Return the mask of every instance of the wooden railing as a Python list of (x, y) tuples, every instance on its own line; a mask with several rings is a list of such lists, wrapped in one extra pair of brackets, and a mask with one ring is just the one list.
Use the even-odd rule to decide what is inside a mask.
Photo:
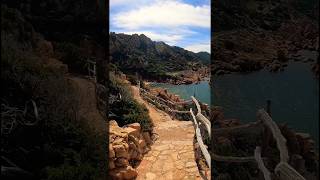
[[(5, 104), (1, 104), (1, 119), (2, 117), (1, 126), (1, 134), (10, 134), (14, 128), (18, 126), (18, 125), (27, 126), (32, 126), (37, 125), (40, 119), (38, 109), (36, 104), (34, 100), (30, 100), (25, 102), (25, 106), (24, 110), (22, 110), (16, 107), (10, 107), (9, 105)], [(32, 108), (32, 110), (30, 113), (30, 108)]]
[[(301, 175), (292, 167), (288, 164), (289, 158), (289, 156), (285, 138), (282, 134), (279, 128), (276, 123), (275, 123), (264, 109), (260, 109), (257, 114), (257, 116), (258, 120), (262, 121), (264, 124), (266, 126), (271, 130), (273, 137), (276, 141), (278, 150), (279, 150), (280, 154), (280, 162), (276, 167), (274, 171), (277, 176), (282, 180), (305, 180), (305, 178)], [(269, 173), (261, 169), (265, 176)]]
[[(203, 156), (209, 168), (211, 168), (211, 157), (206, 146), (205, 146), (200, 128), (202, 124), (204, 124), (206, 132), (208, 133), (208, 137), (211, 138), (211, 123), (202, 113), (202, 111), (200, 105), (198, 101), (195, 97), (191, 96), (191, 100), (187, 101), (179, 102), (173, 102), (169, 100), (166, 100), (160, 97), (158, 97), (145, 90), (141, 88), (139, 88), (139, 92), (140, 92), (142, 97), (146, 99), (149, 102), (155, 105), (162, 107), (168, 112), (172, 113), (172, 112), (176, 113), (185, 114), (190, 114), (192, 118), (195, 130), (196, 139), (197, 141)], [(175, 107), (179, 105), (192, 103), (192, 101), (195, 105), (197, 110), (196, 116), (194, 113), (191, 107), (189, 111), (181, 111), (173, 109), (171, 107)], [(170, 104), (170, 108), (167, 104)]]
[[(167, 104), (173, 105), (170, 107), (175, 107), (180, 103), (175, 103), (156, 96), (141, 88), (141, 95), (148, 101), (154, 104), (157, 104), (162, 107), (168, 112), (185, 113), (189, 113), (191, 116), (194, 124), (196, 136), (197, 141), (208, 166), (211, 168), (211, 158), (216, 161), (232, 163), (252, 162), (256, 162), (258, 167), (263, 174), (265, 180), (272, 180), (272, 174), (276, 176), (279, 180), (305, 180), (305, 178), (300, 174), (292, 167), (288, 163), (289, 159), (289, 155), (286, 143), (286, 139), (282, 134), (278, 126), (272, 119), (267, 112), (263, 109), (258, 110), (257, 115), (257, 121), (243, 125), (227, 128), (220, 128), (214, 129), (211, 134), (211, 123), (202, 113), (201, 107), (198, 101), (195, 97), (191, 96), (191, 100), (192, 100), (196, 107), (197, 111), (196, 116), (192, 108), (188, 111), (180, 111), (170, 108)], [(245, 157), (222, 156), (211, 152), (211, 156), (204, 144), (200, 126), (202, 123), (207, 131), (210, 139), (212, 136), (228, 134), (233, 132), (246, 131), (251, 128), (262, 128), (264, 127), (270, 130), (274, 139), (276, 140), (277, 147), (279, 151), (280, 161), (272, 173), (266, 167), (264, 163), (265, 158), (261, 156), (261, 147), (257, 146), (253, 152), (253, 156)], [(188, 103), (191, 101), (186, 101), (183, 103)]]
[(96, 62), (89, 59), (87, 59), (87, 63), (88, 73), (89, 77), (92, 77), (93, 78), (95, 82), (97, 82), (96, 75)]
[[(222, 128), (214, 129), (213, 134), (215, 135), (241, 131), (242, 130), (246, 130), (249, 128), (263, 126), (269, 129), (272, 133), (273, 137), (276, 141), (277, 147), (279, 151), (280, 155), (280, 161), (274, 170), (273, 174), (274, 174), (281, 180), (305, 180), (305, 178), (301, 175), (292, 167), (288, 164), (289, 156), (285, 138), (282, 134), (278, 126), (264, 109), (260, 109), (257, 113), (257, 117), (258, 121), (253, 123), (248, 124), (235, 127), (227, 128)], [(271, 173), (265, 166), (263, 160), (264, 158), (261, 157), (261, 147), (257, 146), (254, 152), (254, 156), (248, 157), (230, 157), (222, 156), (217, 158), (213, 152), (212, 158), (217, 161), (228, 162), (247, 162), (254, 161), (257, 163), (258, 167), (263, 174), (265, 180), (271, 180)]]

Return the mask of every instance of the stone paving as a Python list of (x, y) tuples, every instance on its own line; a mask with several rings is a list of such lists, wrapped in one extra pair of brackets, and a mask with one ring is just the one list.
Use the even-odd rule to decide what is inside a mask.
[(191, 121), (184, 121), (172, 120), (170, 116), (164, 112), (159, 110), (142, 100), (139, 96), (135, 96), (139, 102), (145, 104), (149, 111), (149, 114), (152, 119), (155, 126), (154, 131), (158, 136), (158, 138), (152, 146), (150, 151), (146, 154), (143, 159), (137, 167), (138, 175), (137, 180), (180, 180), (188, 179), (193, 180), (202, 179), (201, 177), (196, 163), (193, 143), (194, 137), (194, 128)]
[(164, 180), (177, 179), (201, 179), (199, 173), (195, 158), (193, 147), (193, 142), (194, 132), (192, 122), (188, 121), (174, 121), (164, 118), (164, 122), (157, 123), (155, 130), (159, 135), (158, 139), (151, 147), (151, 149), (144, 157), (137, 169), (138, 173), (138, 180), (148, 180), (155, 179), (159, 180), (164, 179)]

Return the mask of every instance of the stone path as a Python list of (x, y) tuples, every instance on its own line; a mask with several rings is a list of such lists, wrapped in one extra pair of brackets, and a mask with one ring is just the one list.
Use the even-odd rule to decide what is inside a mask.
[(143, 100), (139, 95), (137, 87), (133, 87), (134, 96), (137, 101), (146, 105), (153, 122), (155, 126), (153, 131), (159, 135), (159, 136), (155, 143), (151, 146), (151, 150), (146, 154), (137, 168), (138, 174), (137, 180), (177, 180), (188, 179), (192, 180), (201, 179), (198, 168), (196, 163), (194, 149), (193, 150), (194, 128), (191, 121), (175, 121), (171, 119), (169, 115), (164, 112), (157, 109), (153, 106)]

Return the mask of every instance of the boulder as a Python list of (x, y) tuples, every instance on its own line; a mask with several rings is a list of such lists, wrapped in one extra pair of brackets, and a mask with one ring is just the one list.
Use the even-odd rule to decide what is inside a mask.
[(119, 127), (117, 122), (114, 120), (110, 120), (109, 123), (109, 127)]
[(123, 175), (124, 179), (129, 180), (137, 177), (138, 174), (137, 171), (130, 166), (128, 166), (124, 172)]
[(124, 145), (116, 145), (114, 146), (113, 147), (113, 148), (115, 152), (116, 157), (119, 158), (124, 157), (122, 158), (127, 158), (129, 157), (128, 152), (125, 148)]
[(139, 143), (139, 139), (131, 135), (129, 135), (129, 141), (134, 143), (136, 145), (137, 149), (141, 149), (138, 147), (140, 147)]
[(128, 127), (130, 127), (134, 129), (138, 130), (139, 133), (141, 129), (141, 127), (139, 123), (131, 123), (133, 124), (129, 124)]
[(118, 167), (125, 167), (129, 165), (129, 163), (128, 159), (124, 158), (117, 158), (115, 162), (115, 166)]
[(132, 160), (139, 160), (137, 161), (142, 160), (142, 156), (143, 157), (141, 153), (135, 149), (130, 149), (129, 153), (130, 157), (129, 159)]
[(112, 179), (117, 180), (129, 180), (134, 179), (136, 178), (138, 174), (137, 171), (130, 166), (126, 166), (128, 167), (118, 168), (120, 169), (115, 169), (109, 173), (112, 178)]
[(131, 136), (129, 135), (136, 137), (134, 138), (139, 138), (140, 134), (140, 130), (132, 128), (133, 127), (126, 127), (125, 130), (129, 136)]
[(109, 171), (109, 175), (110, 175), (112, 180), (123, 180), (123, 174), (119, 169), (115, 169), (111, 171)]

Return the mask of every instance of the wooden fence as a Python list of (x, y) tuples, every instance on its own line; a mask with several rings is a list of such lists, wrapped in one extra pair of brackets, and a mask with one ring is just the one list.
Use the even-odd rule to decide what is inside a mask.
[[(139, 88), (139, 92), (141, 93), (141, 96), (149, 102), (157, 106), (164, 108), (164, 110), (170, 113), (190, 114), (191, 117), (193, 121), (195, 130), (196, 138), (197, 141), (203, 156), (204, 157), (209, 168), (211, 168), (211, 157), (206, 146), (205, 146), (202, 135), (206, 133), (201, 133), (201, 125), (204, 125), (205, 129), (208, 134), (208, 137), (211, 138), (211, 123), (203, 114), (202, 116), (202, 111), (199, 103), (195, 97), (191, 96), (192, 100), (181, 102), (173, 102), (169, 100), (166, 100), (160, 97), (158, 97), (141, 88)], [(181, 111), (173, 109), (171, 108), (184, 104), (190, 104), (193, 102), (195, 105), (197, 109), (196, 114), (195, 116), (193, 109), (191, 107), (189, 111)]]
[[(14, 107), (9, 107), (11, 106), (5, 104), (1, 104), (1, 119), (2, 117), (1, 126), (1, 134), (10, 134), (14, 128), (18, 126), (18, 125), (27, 126), (32, 126), (36, 125), (39, 121), (40, 120), (37, 106), (35, 102), (36, 101), (30, 100), (25, 102), (25, 106), (24, 110)], [(29, 109), (33, 108), (32, 109), (32, 110)]]
[(96, 75), (96, 62), (89, 59), (87, 61), (88, 74), (90, 78), (91, 77), (93, 78), (95, 82), (97, 82)]
[[(214, 129), (213, 135), (224, 134), (241, 131), (242, 130), (248, 130), (248, 128), (252, 128), (264, 126), (270, 130), (274, 139), (276, 140), (277, 147), (279, 151), (280, 161), (272, 173), (276, 176), (281, 180), (305, 180), (305, 178), (301, 175), (293, 168), (288, 164), (289, 159), (289, 155), (286, 143), (286, 139), (285, 139), (276, 123), (272, 119), (269, 115), (264, 109), (260, 109), (257, 113), (257, 122), (249, 123), (248, 124), (235, 127)], [(228, 162), (248, 162), (252, 161), (257, 163), (258, 167), (263, 174), (265, 180), (272, 180), (271, 173), (265, 166), (263, 159), (266, 159), (261, 157), (261, 147), (257, 146), (254, 152), (254, 156), (248, 157), (232, 157), (218, 156), (213, 153), (212, 158), (217, 161)]]
[[(305, 180), (305, 178), (300, 174), (292, 167), (288, 163), (289, 159), (289, 155), (286, 143), (286, 139), (282, 134), (278, 126), (272, 119), (267, 112), (263, 109), (258, 110), (257, 115), (257, 121), (243, 125), (227, 128), (220, 128), (214, 129), (211, 134), (211, 123), (202, 113), (201, 107), (197, 99), (191, 96), (191, 101), (186, 101), (180, 104), (187, 104), (191, 102), (195, 104), (197, 111), (196, 116), (192, 108), (188, 111), (179, 111), (174, 109), (179, 103), (173, 102), (156, 96), (143, 89), (140, 89), (140, 92), (143, 98), (152, 103), (159, 106), (164, 108), (166, 112), (184, 113), (188, 113), (191, 115), (194, 125), (196, 134), (196, 138), (199, 145), (202, 153), (206, 161), (207, 165), (211, 168), (211, 158), (215, 161), (225, 162), (232, 163), (252, 162), (256, 162), (258, 167), (263, 174), (265, 180), (271, 180), (273, 175), (277, 177), (277, 179), (282, 180)], [(272, 173), (266, 167), (264, 163), (265, 158), (261, 156), (261, 147), (257, 146), (254, 151), (252, 156), (246, 157), (241, 157), (223, 156), (216, 154), (213, 152), (209, 153), (205, 145), (204, 146), (200, 125), (204, 125), (205, 129), (208, 134), (210, 139), (212, 136), (219, 135), (228, 134), (233, 132), (246, 131), (251, 128), (262, 128), (264, 127), (271, 131), (273, 137), (276, 141), (277, 147), (279, 151), (280, 161), (275, 168)]]

